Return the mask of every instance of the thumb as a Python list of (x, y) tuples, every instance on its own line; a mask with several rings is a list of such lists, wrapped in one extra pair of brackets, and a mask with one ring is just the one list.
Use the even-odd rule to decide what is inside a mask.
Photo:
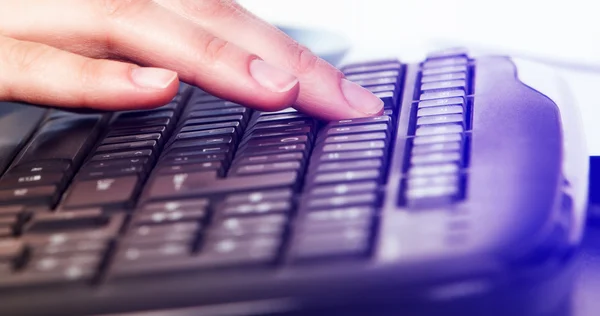
[(89, 108), (103, 110), (122, 110), (154, 107), (166, 104), (175, 96), (179, 85), (177, 73), (164, 69), (139, 67), (133, 64), (109, 60), (92, 59), (38, 43), (17, 40), (0, 35), (0, 100), (17, 101), (57, 107), (80, 108)]

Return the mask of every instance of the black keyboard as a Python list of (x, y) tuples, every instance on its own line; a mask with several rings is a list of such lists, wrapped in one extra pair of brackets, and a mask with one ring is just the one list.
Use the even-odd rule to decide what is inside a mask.
[[(461, 280), (478, 281), (468, 294), (477, 296), (494, 287), (504, 291), (506, 272), (523, 278), (524, 271), (503, 270), (497, 264), (519, 267), (539, 266), (571, 252), (578, 242), (565, 235), (581, 227), (581, 218), (573, 218), (568, 227), (552, 219), (557, 209), (572, 214), (570, 209), (553, 204), (556, 199), (573, 199), (561, 189), (568, 176), (561, 168), (563, 147), (561, 125), (554, 102), (517, 81), (509, 58), (473, 59), (463, 52), (432, 55), (424, 63), (407, 65), (391, 59), (343, 66), (345, 77), (367, 88), (385, 101), (383, 116), (323, 122), (291, 109), (270, 113), (255, 111), (184, 84), (170, 103), (157, 109), (103, 114), (79, 114), (6, 103), (0, 109), (12, 107), (22, 123), (0, 126), (13, 142), (0, 153), (0, 226), (0, 307), (3, 315), (68, 315), (136, 312), (176, 308), (198, 308), (186, 315), (211, 315), (211, 307), (251, 314), (300, 311), (356, 303), (379, 302), (397, 288), (397, 302), (436, 301), (435, 293)], [(563, 229), (550, 236), (545, 233), (553, 224)], [(522, 242), (523, 249), (505, 246)], [(502, 219), (521, 222), (511, 226)], [(537, 209), (525, 216), (523, 209)]]

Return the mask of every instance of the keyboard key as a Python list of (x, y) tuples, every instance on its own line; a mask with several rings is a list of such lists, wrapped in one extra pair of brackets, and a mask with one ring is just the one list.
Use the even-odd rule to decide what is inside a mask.
[(288, 113), (272, 115), (261, 116), (256, 119), (256, 123), (260, 123), (277, 121), (278, 123), (281, 121), (294, 120), (294, 121), (300, 118), (305, 118), (309, 117), (307, 115), (302, 113), (297, 112), (295, 113)]
[(230, 127), (235, 129), (236, 133), (241, 132), (241, 125), (239, 121), (229, 121), (225, 122), (209, 124), (205, 124), (185, 126), (180, 129), (178, 133), (192, 132), (212, 130), (226, 128)]
[(315, 169), (319, 172), (345, 170), (371, 169), (377, 169), (383, 166), (381, 159), (365, 159), (361, 160), (355, 160), (339, 162), (323, 163), (319, 164)]
[[(411, 200), (428, 199), (450, 198), (454, 198), (459, 192), (458, 185), (452, 185), (450, 184), (448, 185), (430, 186), (414, 188), (409, 188), (405, 194), (407, 199), (411, 204)], [(426, 202), (419, 202), (423, 204), (426, 204)]]
[(172, 121), (172, 119), (168, 117), (164, 117), (160, 118), (144, 118), (132, 120), (116, 121), (110, 127), (119, 128), (143, 127), (158, 126), (165, 126), (169, 125)]
[(281, 242), (279, 237), (271, 236), (263, 236), (260, 235), (247, 239), (227, 238), (211, 241), (202, 248), (201, 253), (198, 259), (204, 264), (217, 266), (224, 265), (237, 265), (255, 262), (261, 262), (268, 263), (273, 261), (277, 255), (277, 251)]
[(116, 120), (120, 122), (127, 121), (131, 121), (135, 122), (140, 120), (160, 118), (170, 118), (174, 116), (174, 112), (172, 110), (168, 110), (164, 110), (150, 111), (151, 112), (145, 111), (139, 111), (123, 112), (118, 115)]
[(148, 195), (150, 200), (155, 200), (188, 196), (210, 196), (216, 194), (222, 194), (243, 191), (251, 191), (275, 188), (291, 187), (295, 185), (297, 180), (297, 172), (282, 172), (273, 174), (251, 176), (235, 178), (228, 178), (212, 180), (204, 173), (189, 173), (160, 176), (155, 178), (153, 182), (149, 185)]
[(376, 85), (397, 84), (398, 80), (398, 78), (389, 77), (387, 78), (376, 78), (359, 80), (355, 80), (354, 82), (359, 85), (366, 87)]
[(280, 214), (267, 215), (250, 217), (235, 217), (222, 219), (214, 223), (209, 233), (210, 236), (229, 237), (244, 237), (256, 235), (280, 235), (284, 232), (287, 221), (287, 216)]
[(343, 72), (347, 75), (355, 74), (359, 73), (379, 71), (398, 70), (402, 67), (400, 63), (396, 61), (392, 61), (384, 63), (372, 64), (355, 65), (347, 66), (343, 68)]
[(466, 91), (466, 81), (464, 80), (449, 80), (447, 81), (442, 81), (427, 83), (422, 84), (421, 87), (421, 91), (432, 91), (436, 90), (453, 89), (465, 89)]
[(388, 91), (395, 92), (397, 88), (396, 86), (391, 84), (386, 84), (388, 85), (382, 85), (370, 86), (365, 89), (369, 90), (369, 91), (374, 93), (379, 92), (386, 92)]
[(196, 236), (200, 228), (200, 224), (195, 222), (180, 222), (172, 224), (152, 225), (144, 225), (132, 227), (127, 233), (123, 241), (123, 243), (127, 245), (140, 246), (150, 244), (153, 246), (160, 243), (169, 243), (173, 242), (178, 243), (191, 243)]
[(66, 160), (44, 160), (40, 161), (32, 162), (20, 164), (16, 166), (11, 168), (7, 174), (11, 173), (28, 174), (35, 174), (45, 172), (49, 172), (66, 173), (70, 170), (71, 166), (70, 162)]
[(355, 181), (370, 180), (379, 180), (381, 176), (379, 169), (368, 169), (366, 170), (344, 171), (338, 172), (324, 173), (320, 173), (316, 175), (313, 181), (315, 184), (319, 184), (337, 182)]
[(277, 146), (285, 144), (306, 144), (309, 140), (307, 136), (294, 136), (288, 135), (290, 136), (285, 136), (270, 138), (264, 138), (252, 139), (246, 142), (240, 150), (247, 146), (255, 148), (256, 147)]
[(206, 162), (198, 163), (183, 164), (179, 164), (167, 166), (162, 166), (157, 168), (157, 173), (162, 174), (170, 174), (188, 172), (211, 171), (216, 171), (218, 175), (222, 175), (223, 170), (223, 164), (218, 161), (210, 161)]
[(325, 144), (335, 143), (352, 142), (356, 141), (375, 140), (387, 140), (387, 134), (383, 132), (379, 132), (377, 133), (370, 133), (352, 134), (348, 135), (330, 136), (325, 139)]
[(429, 60), (425, 62), (422, 66), (424, 69), (435, 68), (453, 66), (460, 66), (465, 65), (468, 63), (468, 59), (465, 57), (451, 57), (447, 58), (442, 58), (433, 60)]
[(377, 149), (381, 149), (386, 147), (385, 141), (368, 141), (364, 142), (341, 143), (333, 144), (329, 144), (324, 146), (322, 150), (327, 153), (328, 152), (352, 151), (354, 150)]
[(250, 156), (262, 156), (276, 154), (280, 154), (300, 152), (307, 154), (308, 152), (308, 147), (304, 144), (289, 144), (291, 145), (273, 146), (258, 148), (247, 148), (242, 152), (239, 153), (239, 157)]
[(172, 143), (168, 148), (168, 150), (180, 148), (193, 147), (212, 146), (224, 144), (233, 145), (235, 141), (232, 136), (215, 136), (211, 137), (203, 138), (188, 140), (178, 140)]
[(14, 204), (21, 203), (29, 205), (44, 205), (49, 206), (57, 201), (58, 189), (55, 185), (47, 185), (45, 186), (23, 188), (0, 190), (0, 204)]
[(263, 173), (276, 172), (295, 170), (299, 170), (302, 166), (301, 161), (286, 161), (284, 162), (278, 162), (266, 164), (260, 164), (244, 165), (237, 168), (234, 173), (236, 175), (246, 175)]
[(449, 133), (445, 134), (441, 134), (428, 136), (417, 136), (413, 138), (413, 145), (424, 145), (440, 143), (451, 142), (458, 142), (462, 141), (463, 136), (460, 134), (456, 134)]
[(465, 65), (454, 65), (452, 66), (447, 66), (431, 68), (427, 68), (422, 71), (423, 76), (433, 75), (440, 74), (448, 73), (463, 72), (467, 72), (467, 66)]
[(420, 100), (448, 99), (447, 98), (463, 97), (463, 99), (466, 95), (465, 91), (461, 89), (456, 89), (454, 90), (449, 90), (430, 92), (426, 92), (422, 94), (421, 93)]
[(144, 134), (153, 134), (157, 133), (163, 136), (167, 129), (167, 126), (149, 126), (151, 127), (146, 127), (128, 128), (128, 127), (116, 129), (111, 128), (106, 137), (116, 137), (133, 135)]
[(332, 234), (306, 235), (298, 238), (296, 242), (293, 257), (298, 260), (307, 259), (313, 259), (325, 257), (352, 256), (361, 256), (366, 255), (369, 249), (369, 234), (364, 231), (356, 229), (351, 229)]
[(231, 115), (227, 116), (224, 116), (204, 118), (197, 118), (189, 119), (184, 121), (184, 127), (199, 125), (209, 124), (223, 122), (228, 122), (235, 121), (240, 122), (244, 121), (244, 116), (242, 115)]
[[(462, 121), (465, 118), (461, 115), (464, 113), (464, 108), (461, 106), (437, 106), (439, 107), (422, 108), (417, 111), (417, 117), (420, 119), (427, 116), (435, 116), (446, 115), (459, 114)], [(428, 119), (423, 119), (426, 120)]]
[(388, 131), (390, 127), (386, 124), (367, 124), (363, 125), (358, 125), (339, 127), (334, 127), (326, 129), (326, 135), (344, 135), (349, 134), (369, 132), (382, 131)]
[(167, 209), (159, 211), (147, 212), (139, 213), (135, 215), (132, 221), (133, 225), (139, 225), (152, 224), (152, 225), (168, 223), (187, 222), (197, 222), (207, 217), (207, 210), (199, 207), (196, 208), (187, 208)]
[(206, 162), (212, 162), (217, 161), (223, 163), (228, 159), (228, 155), (224, 154), (191, 154), (187, 156), (168, 156), (159, 162), (161, 166), (177, 165), (184, 164), (194, 164)]
[(349, 222), (369, 222), (376, 212), (372, 207), (360, 206), (358, 207), (342, 208), (338, 208), (322, 211), (312, 211), (306, 214), (303, 220), (306, 226), (319, 226), (324, 224), (328, 226), (334, 226), (336, 222), (340, 223)]
[(243, 157), (235, 160), (234, 163), (236, 165), (257, 164), (261, 164), (290, 161), (298, 161), (304, 159), (304, 154), (301, 152), (292, 152), (290, 153), (262, 155), (260, 155)]
[(120, 152), (105, 153), (94, 155), (91, 159), (91, 161), (99, 161), (116, 159), (133, 158), (137, 158), (148, 157), (152, 156), (153, 152), (151, 149), (143, 149), (141, 150), (136, 150)]
[(454, 152), (441, 152), (417, 155), (413, 154), (410, 159), (412, 165), (419, 165), (439, 163), (456, 162), (460, 162), (462, 158), (461, 152), (456, 151)]
[(249, 134), (252, 139), (261, 138), (274, 137), (287, 136), (285, 135), (300, 136), (311, 137), (313, 130), (310, 126), (303, 126), (297, 127), (289, 127), (275, 128), (267, 130), (261, 129)]
[(422, 145), (416, 145), (412, 147), (412, 155), (421, 155), (430, 153), (441, 152), (452, 152), (461, 150), (463, 144), (459, 141), (452, 141), (448, 142), (434, 143)]
[(144, 274), (154, 274), (165, 271), (178, 271), (195, 270), (206, 268), (269, 264), (275, 260), (280, 241), (271, 237), (260, 236), (250, 240), (226, 239), (212, 241), (203, 247), (202, 251), (199, 255), (191, 256), (180, 246), (172, 246), (174, 249), (167, 250), (160, 248), (152, 252), (148, 251), (141, 252), (135, 248), (129, 248), (118, 254), (116, 264), (112, 267), (111, 277), (119, 277)]
[(66, 257), (50, 256), (44, 256), (37, 258), (33, 258), (26, 267), (24, 271), (16, 277), (18, 281), (26, 283), (47, 283), (62, 282), (82, 280), (90, 280), (95, 274), (99, 265), (101, 258), (99, 254), (84, 253)]
[(464, 107), (465, 100), (461, 97), (453, 97), (451, 98), (442, 98), (429, 100), (418, 102), (418, 107), (419, 109), (431, 107), (446, 106), (448, 106), (459, 105), (461, 108)]
[(415, 166), (411, 167), (408, 172), (411, 177), (424, 176), (435, 176), (445, 174), (458, 174), (459, 170), (459, 166), (454, 163), (445, 163), (443, 164), (423, 165)]
[(286, 128), (295, 128), (307, 126), (314, 126), (314, 121), (310, 119), (300, 118), (298, 119), (283, 121), (278, 121), (270, 122), (258, 123), (254, 125), (248, 129), (248, 133), (255, 132), (269, 132), (273, 129)]
[(138, 134), (134, 135), (120, 136), (108, 137), (103, 140), (101, 144), (105, 145), (108, 144), (124, 143), (142, 141), (146, 141), (151, 140), (158, 141), (162, 138), (160, 133), (153, 133), (151, 134)]
[(431, 135), (450, 134), (456, 134), (464, 132), (464, 127), (462, 123), (459, 124), (455, 123), (450, 123), (446, 124), (424, 125), (418, 126), (415, 133), (416, 136), (427, 136)]
[(458, 176), (451, 174), (447, 174), (445, 175), (441, 175), (429, 177), (412, 177), (407, 179), (407, 186), (410, 188), (424, 188), (431, 187), (450, 186), (454, 186), (459, 183)]
[(227, 127), (229, 128), (224, 128), (205, 130), (189, 132), (184, 132), (177, 134), (175, 138), (176, 140), (183, 139), (189, 139), (202, 138), (219, 136), (224, 135), (236, 135), (236, 129), (233, 127)]
[(139, 141), (124, 143), (117, 143), (99, 146), (96, 150), (97, 153), (111, 152), (120, 151), (128, 151), (146, 149), (150, 149), (154, 150), (157, 146), (157, 142), (153, 140), (147, 140), (143, 141)]
[(50, 121), (43, 125), (39, 131), (27, 147), (22, 156), (17, 163), (31, 162), (33, 161), (56, 160), (77, 161), (87, 154), (87, 150), (92, 146), (95, 139), (95, 135), (99, 132), (99, 117), (95, 116), (88, 116), (82, 117), (79, 116), (75, 117), (66, 117)]
[(379, 200), (377, 194), (373, 193), (365, 193), (363, 194), (343, 195), (331, 197), (315, 198), (310, 199), (307, 203), (307, 207), (310, 209), (330, 209), (339, 207), (356, 206), (364, 205), (371, 206), (376, 206)]
[(121, 206), (126, 207), (130, 206), (138, 189), (139, 181), (138, 176), (126, 176), (123, 177), (81, 181), (74, 184), (66, 199), (64, 207), (69, 209), (95, 206)]
[(93, 161), (88, 163), (84, 165), (84, 169), (94, 170), (103, 169), (113, 169), (123, 167), (135, 166), (140, 165), (145, 165), (151, 161), (148, 157), (135, 157), (133, 158), (115, 159), (107, 160), (103, 160)]
[(364, 73), (347, 75), (345, 79), (352, 81), (369, 79), (387, 77), (392, 77), (396, 78), (400, 76), (400, 72), (396, 70), (391, 70), (387, 71), (372, 72)]
[(166, 158), (185, 157), (193, 157), (206, 154), (210, 155), (223, 154), (228, 155), (228, 156), (232, 154), (232, 149), (230, 144), (222, 144), (220, 145), (211, 145), (199, 148), (189, 147), (176, 148), (169, 152)]
[(337, 127), (355, 125), (360, 125), (372, 123), (380, 123), (391, 124), (392, 120), (393, 119), (389, 116), (373, 116), (373, 117), (350, 119), (341, 120), (330, 122), (327, 127)]
[(240, 107), (240, 105), (229, 101), (225, 101), (219, 100), (217, 101), (207, 102), (201, 103), (197, 103), (191, 102), (186, 106), (186, 110), (192, 112), (190, 111), (205, 110), (220, 109), (233, 107), (235, 108)]
[(53, 185), (62, 186), (65, 179), (65, 173), (49, 173), (41, 173), (21, 175), (17, 174), (9, 175), (4, 176), (0, 181), (0, 188), (15, 188), (32, 186), (36, 186)]
[(362, 193), (371, 192), (376, 190), (378, 186), (377, 181), (368, 181), (364, 182), (357, 182), (343, 183), (331, 185), (323, 185), (313, 186), (306, 188), (311, 196), (327, 196)]
[(464, 126), (464, 114), (450, 114), (448, 115), (436, 115), (421, 117), (417, 118), (416, 126), (420, 126), (436, 124), (458, 123)]
[(186, 115), (186, 119), (198, 118), (211, 117), (223, 116), (241, 114), (247, 114), (249, 109), (239, 106), (241, 107), (231, 107), (215, 109), (207, 110), (198, 110), (190, 112)]
[(225, 203), (230, 204), (258, 203), (264, 201), (287, 200), (291, 199), (293, 194), (292, 190), (288, 189), (284, 189), (280, 190), (259, 191), (237, 194), (233, 194), (226, 197)]
[(227, 205), (223, 208), (217, 211), (220, 214), (224, 216), (236, 216), (257, 215), (277, 213), (287, 213), (291, 211), (292, 206), (289, 201), (266, 201), (257, 203), (250, 204)]
[(447, 73), (435, 75), (423, 76), (421, 79), (421, 83), (428, 83), (441, 81), (458, 80), (466, 80), (467, 76), (466, 73), (462, 72), (458, 72), (456, 73)]
[(320, 161), (338, 161), (359, 159), (372, 158), (383, 158), (384, 154), (383, 150), (366, 150), (362, 151), (338, 152), (329, 153), (321, 155), (319, 158)]
[(127, 269), (128, 267), (135, 269), (136, 266), (150, 265), (156, 262), (185, 259), (190, 257), (191, 253), (191, 245), (187, 242), (163, 242), (150, 247), (146, 245), (125, 245), (119, 249), (115, 257), (115, 267), (118, 271), (123, 268)]

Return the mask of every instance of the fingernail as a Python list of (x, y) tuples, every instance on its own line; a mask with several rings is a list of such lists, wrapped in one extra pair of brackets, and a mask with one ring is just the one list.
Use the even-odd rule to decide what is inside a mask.
[(369, 91), (357, 84), (346, 79), (341, 79), (341, 88), (344, 95), (350, 106), (356, 110), (368, 115), (378, 114), (382, 109), (384, 105), (383, 101), (379, 98), (374, 95)]
[(134, 68), (131, 72), (131, 77), (134, 83), (143, 88), (158, 89), (164, 89), (168, 87), (177, 77), (177, 73), (169, 70), (158, 68), (144, 67), (139, 68)]
[(298, 83), (298, 79), (294, 76), (269, 64), (264, 61), (259, 59), (251, 60), (250, 67), (249, 67), (251, 76), (262, 86), (273, 92), (281, 93), (289, 90)]

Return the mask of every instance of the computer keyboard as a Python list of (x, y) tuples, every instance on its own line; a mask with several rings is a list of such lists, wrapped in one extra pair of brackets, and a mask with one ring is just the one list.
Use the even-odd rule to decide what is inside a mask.
[[(511, 59), (501, 57), (474, 58), (461, 51), (433, 54), (421, 64), (404, 64), (394, 59), (349, 64), (341, 68), (347, 78), (365, 87), (385, 101), (383, 116), (323, 122), (289, 108), (278, 112), (259, 112), (216, 97), (183, 83), (175, 99), (158, 109), (100, 114), (77, 114), (10, 103), (1, 106), (22, 114), (16, 123), (8, 117), (0, 118), (3, 137), (14, 140), (11, 146), (1, 147), (0, 158), (7, 157), (0, 183), (0, 310), (2, 315), (83, 315), (170, 310), (171, 315), (255, 314), (308, 311), (315, 308), (373, 303), (385, 299), (410, 305), (417, 301), (435, 304), (447, 297), (475, 297), (500, 291), (500, 311), (506, 311), (506, 291), (518, 296), (522, 285), (541, 284), (540, 296), (555, 291), (546, 281), (564, 269), (579, 240), (571, 236), (582, 229), (583, 218), (575, 211), (569, 191), (571, 175), (562, 168), (564, 154), (562, 108), (547, 97), (518, 81)], [(532, 267), (545, 276), (529, 276)], [(178, 308), (199, 308), (178, 314)]]

